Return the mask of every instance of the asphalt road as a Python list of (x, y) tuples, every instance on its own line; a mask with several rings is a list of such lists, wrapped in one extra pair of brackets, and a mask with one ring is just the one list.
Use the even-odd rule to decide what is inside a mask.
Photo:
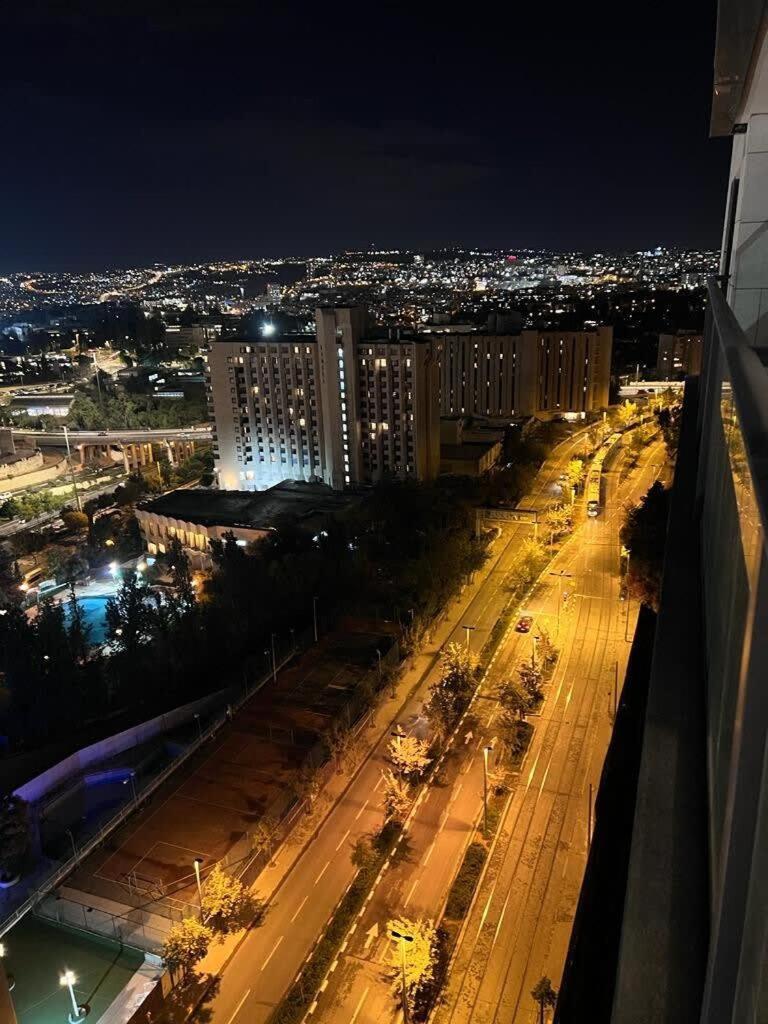
[[(504, 927), (527, 922), (513, 958), (525, 985), (528, 973), (536, 974), (528, 992), (541, 974), (542, 949), (552, 950), (552, 935), (539, 920), (551, 916), (564, 960), (573, 908), (583, 873), (584, 857), (567, 860), (559, 877), (552, 874), (550, 852), (572, 847), (583, 783), (574, 744), (589, 748), (584, 767), (597, 778), (611, 729), (613, 666), (624, 676), (627, 644), (608, 638), (609, 601), (618, 606), (618, 525), (616, 499), (618, 471), (607, 474), (607, 510), (597, 522), (586, 520), (551, 567), (571, 574), (566, 583), (573, 593), (568, 612), (561, 614), (559, 637), (556, 612), (562, 599), (560, 579), (551, 576), (538, 590), (530, 609), (537, 623), (546, 622), (562, 653), (541, 716), (536, 718), (536, 736), (510, 807), (511, 816), (519, 800), (518, 828), (503, 839), (509, 852), (510, 886), (506, 889), (501, 871), (498, 886), (479, 902), (478, 945), (461, 949), (471, 972), (482, 971), (485, 956), (506, 948)], [(387, 922), (395, 917), (439, 919), (451, 884), (483, 809), (483, 746), (494, 739), (494, 720), (499, 708), (491, 696), (495, 684), (510, 677), (521, 660), (530, 656), (532, 640), (510, 628), (490, 668), (482, 693), (459, 732), (438, 785), (428, 788), (408, 829), (407, 846), (377, 887), (319, 1001), (313, 1020), (370, 1024), (395, 1017), (398, 971), (392, 966), (393, 942), (387, 935)], [(458, 1020), (488, 1013), (493, 1018), (499, 969), (490, 971), (488, 987), (474, 999), (460, 987), (452, 994), (455, 1012), (449, 1016)], [(625, 498), (646, 490), (653, 472), (650, 468), (621, 488)], [(647, 465), (664, 458), (657, 448), (646, 450)], [(574, 777), (562, 788), (567, 765)], [(525, 895), (513, 904), (513, 887)], [(499, 1019), (510, 1015), (508, 998)], [(569, 801), (572, 821), (565, 820)], [(582, 709), (589, 722), (581, 723)]]
[[(203, 1008), (204, 1019), (220, 1024), (258, 1024), (266, 1018), (288, 988), (354, 874), (350, 854), (355, 839), (382, 826), (381, 772), (391, 729), (397, 721), (412, 726), (418, 721), (430, 682), (435, 677), (440, 648), (448, 641), (465, 642), (464, 623), (478, 626), (471, 643), (479, 648), (496, 621), (506, 599), (504, 583), (523, 537), (530, 535), (530, 526), (508, 526), (497, 544), (489, 569), (447, 610), (445, 620), (435, 631), (433, 642), (419, 659), (415, 689), (405, 702), (391, 701), (391, 710), (376, 746), (271, 899), (263, 924), (250, 931), (220, 976), (215, 995)], [(533, 492), (521, 503), (525, 506), (548, 504), (554, 499), (558, 476), (582, 441), (578, 436), (558, 446), (538, 474)]]
[(463, 935), (443, 1003), (435, 1018), (437, 1024), (497, 1024), (534, 1024), (538, 1010), (529, 993), (545, 973), (558, 988), (588, 851), (589, 786), (597, 787), (612, 726), (614, 678), (623, 679), (633, 627), (636, 611), (619, 601), (619, 528), (624, 500), (637, 501), (657, 476), (666, 460), (660, 442), (646, 448), (637, 471), (620, 486), (617, 467), (607, 474), (606, 507), (599, 518), (584, 523), (575, 542), (566, 546), (553, 567), (573, 573), (575, 590), (573, 610), (561, 618), (561, 658), (521, 776), (502, 824), (499, 840)]

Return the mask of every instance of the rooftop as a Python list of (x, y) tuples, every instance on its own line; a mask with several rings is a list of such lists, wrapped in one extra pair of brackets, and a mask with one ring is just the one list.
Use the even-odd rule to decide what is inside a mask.
[(274, 529), (285, 523), (299, 524), (311, 519), (336, 515), (344, 512), (358, 501), (354, 496), (337, 492), (323, 484), (314, 484), (297, 481), (284, 481), (265, 491), (214, 491), (202, 489), (179, 489), (140, 504), (138, 509), (155, 514), (207, 526), (238, 526), (259, 529)]

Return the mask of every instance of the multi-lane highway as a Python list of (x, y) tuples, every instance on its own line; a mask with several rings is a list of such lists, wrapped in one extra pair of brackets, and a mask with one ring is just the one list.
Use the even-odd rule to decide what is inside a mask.
[[(381, 772), (391, 729), (396, 721), (412, 727), (419, 720), (430, 682), (435, 678), (440, 650), (449, 641), (464, 642), (463, 623), (476, 625), (472, 643), (479, 649), (508, 599), (505, 584), (522, 539), (530, 534), (530, 526), (514, 525), (505, 528), (491, 559), (474, 584), (447, 610), (445, 618), (398, 688), (398, 697), (380, 709), (376, 719), (377, 739), (373, 749), (271, 899), (263, 925), (250, 931), (221, 975), (213, 999), (205, 1007), (206, 1018), (220, 1024), (247, 1024), (264, 1021), (289, 986), (355, 871), (350, 858), (353, 843), (360, 836), (379, 828), (382, 822)], [(549, 504), (557, 492), (559, 475), (583, 442), (578, 435), (559, 446), (539, 473), (531, 494), (522, 502), (527, 506)], [(461, 835), (455, 847), (434, 858), (434, 878), (439, 873), (445, 886), (461, 852)], [(476, 775), (466, 782), (468, 792), (476, 788)], [(424, 813), (443, 813), (428, 802)], [(451, 768), (452, 773), (461, 772), (460, 766)]]
[[(585, 522), (552, 567), (572, 574), (575, 600), (561, 624), (561, 657), (523, 771), (503, 821), (499, 839), (460, 943), (443, 1002), (436, 1015), (436, 1024), (534, 1024), (539, 1012), (530, 994), (538, 979), (547, 974), (558, 987), (588, 850), (590, 788), (598, 784), (612, 725), (615, 682), (623, 680), (632, 628), (627, 629), (626, 616), (634, 614), (619, 599), (619, 529), (624, 501), (638, 501), (665, 466), (664, 446), (657, 442), (646, 448), (638, 468), (620, 485), (617, 468), (606, 474), (606, 507), (599, 519)], [(529, 609), (535, 615), (551, 611), (555, 579), (548, 593)], [(514, 660), (512, 644), (497, 662), (497, 672), (504, 674)]]

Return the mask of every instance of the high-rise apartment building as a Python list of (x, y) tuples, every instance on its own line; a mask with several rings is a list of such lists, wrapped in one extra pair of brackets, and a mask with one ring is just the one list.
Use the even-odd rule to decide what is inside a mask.
[(660, 381), (671, 380), (678, 380), (686, 376), (700, 373), (702, 361), (702, 347), (703, 339), (702, 335), (691, 332), (680, 331), (675, 334), (660, 334), (658, 347), (656, 379)]
[(527, 329), (516, 335), (470, 334), (444, 334), (441, 338), (441, 412), (443, 416), (470, 415), (501, 419), (517, 416), (549, 416), (596, 411), (608, 405), (612, 342), (612, 327), (599, 327), (594, 330), (575, 332), (540, 332)]
[(286, 479), (324, 482), (335, 489), (375, 482), (387, 476), (425, 480), (437, 475), (439, 467), (439, 427), (438, 372), (435, 348), (432, 340), (394, 335), (378, 337), (368, 330), (364, 310), (354, 307), (317, 309), (317, 335), (275, 336), (256, 341), (231, 340), (214, 342), (208, 354), (208, 391), (214, 427), (214, 460), (220, 488), (231, 490), (260, 490)]

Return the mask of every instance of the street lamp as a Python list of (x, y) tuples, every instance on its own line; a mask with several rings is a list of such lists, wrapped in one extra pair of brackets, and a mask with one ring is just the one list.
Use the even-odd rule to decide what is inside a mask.
[(314, 595), (312, 600), (313, 608), (313, 620), (314, 638), (314, 642), (317, 643), (318, 641), (318, 630), (317, 609), (317, 605), (318, 597)]
[(411, 943), (414, 941), (413, 936), (408, 935), (391, 930), (391, 937), (398, 941), (400, 945), (401, 955), (402, 989), (404, 1024), (409, 1024), (409, 1012), (406, 973), (406, 943)]
[(562, 601), (562, 588), (563, 578), (573, 578), (573, 574), (562, 570), (556, 572), (552, 571), (548, 575), (558, 577), (558, 582), (559, 586), (558, 593), (557, 618), (557, 635), (559, 638), (560, 620), (560, 613)]
[(199, 713), (195, 713), (193, 716), (196, 722), (198, 730), (198, 736), (200, 743), (202, 740), (202, 728)]
[(200, 916), (201, 922), (203, 917), (203, 897), (201, 881), (200, 868), (203, 862), (201, 858), (194, 858), (194, 868), (197, 886), (199, 900)]
[(474, 631), (477, 627), (473, 625), (463, 624), (461, 628), (465, 629), (466, 637), (466, 647), (468, 654), (471, 650), (470, 643), (470, 635), (471, 631)]
[(483, 748), (483, 797), (484, 819), (484, 827), (483, 831), (487, 836), (488, 826), (487, 816), (488, 778), (488, 755), (493, 749), (493, 745), (485, 745)]
[(73, 987), (77, 980), (75, 973), (67, 969), (60, 977), (59, 982), (61, 987), (66, 987), (68, 988), (72, 1004), (72, 1013), (68, 1015), (69, 1024), (74, 1024), (85, 1016), (87, 1012), (86, 1008), (78, 1005), (74, 992)]
[(276, 685), (277, 680), (276, 665), (275, 640), (276, 633), (271, 633), (271, 651), (272, 661), (273, 681)]
[(130, 781), (132, 792), (134, 804), (137, 802), (137, 795), (135, 783), (135, 771), (131, 770), (129, 774), (128, 778), (123, 780), (123, 785), (127, 785)]

